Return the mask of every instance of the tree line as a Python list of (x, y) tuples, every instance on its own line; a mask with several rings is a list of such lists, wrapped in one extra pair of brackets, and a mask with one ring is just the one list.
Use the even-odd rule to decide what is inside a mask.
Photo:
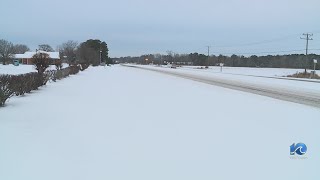
[[(166, 63), (181, 65), (207, 66), (214, 66), (218, 65), (222, 62), (225, 66), (236, 67), (253, 67), (276, 68), (288, 68), (303, 69), (306, 67), (309, 69), (313, 69), (313, 59), (318, 59), (320, 62), (320, 55), (314, 54), (309, 54), (306, 60), (306, 55), (302, 54), (276, 55), (271, 55), (261, 56), (253, 55), (248, 57), (236, 55), (227, 56), (223, 55), (212, 55), (208, 57), (207, 55), (196, 53), (185, 54), (181, 54), (173, 53), (169, 51), (166, 55), (158, 54), (151, 54), (134, 57), (129, 56), (127, 57), (114, 58), (114, 61), (121, 63), (129, 63), (148, 64), (152, 63), (157, 64), (168, 64)], [(320, 65), (318, 63), (315, 69), (320, 69)]]
[[(55, 61), (59, 64), (56, 65), (59, 66), (62, 62), (67, 63), (70, 65), (81, 64), (87, 64), (95, 66), (102, 64), (100, 63), (113, 64), (112, 59), (108, 55), (109, 51), (107, 43), (103, 41), (96, 39), (90, 39), (81, 43), (75, 42), (77, 41), (70, 40), (59, 45), (56, 49), (60, 54), (60, 61)], [(0, 38), (0, 60), (2, 63), (4, 65), (12, 63), (12, 59), (14, 59), (14, 54), (23, 54), (31, 49), (27, 45), (21, 44), (17, 44), (15, 45), (11, 42)], [(50, 45), (46, 44), (39, 45), (37, 50), (48, 52), (53, 52), (55, 51)]]
[(65, 60), (67, 63), (72, 64), (89, 64), (95, 66), (102, 64), (100, 63), (105, 63), (108, 65), (113, 63), (112, 59), (109, 56), (109, 51), (107, 43), (103, 41), (99, 40), (90, 39), (86, 41), (79, 44), (75, 41), (71, 41), (71, 40), (64, 43), (57, 48), (60, 53), (61, 59)]

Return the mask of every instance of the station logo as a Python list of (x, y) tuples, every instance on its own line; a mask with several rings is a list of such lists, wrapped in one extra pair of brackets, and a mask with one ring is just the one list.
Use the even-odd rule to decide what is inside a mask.
[(307, 152), (307, 146), (303, 143), (296, 143), (298, 144), (293, 143), (290, 147), (290, 158), (293, 159), (307, 159), (307, 157), (305, 156)]

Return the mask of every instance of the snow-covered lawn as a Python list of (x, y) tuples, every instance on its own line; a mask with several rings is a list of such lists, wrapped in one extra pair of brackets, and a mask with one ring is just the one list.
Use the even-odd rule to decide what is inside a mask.
[(14, 75), (23, 74), (31, 72), (36, 72), (36, 71), (33, 65), (23, 65), (15, 66), (11, 64), (7, 65), (0, 65), (0, 74), (9, 74)]
[[(31, 72), (37, 72), (37, 71), (34, 66), (35, 65), (23, 65), (15, 66), (11, 64), (7, 65), (2, 65), (1, 63), (0, 68), (0, 74), (9, 74), (14, 75), (23, 74)], [(47, 69), (50, 70), (54, 70), (56, 69), (54, 65), (52, 65)], [(63, 64), (63, 67), (68, 67), (68, 64)]]
[[(23, 97), (17, 97), (10, 99), (5, 108), (0, 108), (0, 179), (9, 180), (68, 180), (73, 179), (82, 180), (129, 179), (146, 180), (155, 179), (190, 180), (198, 179), (205, 180), (218, 179), (233, 180), (238, 179), (255, 180), (288, 179), (292, 180), (309, 179), (319, 179), (320, 155), (320, 120), (320, 109), (209, 85), (171, 76), (139, 69), (119, 66), (92, 68), (63, 80), (48, 85)], [(309, 148), (304, 160), (290, 159), (289, 145), (303, 141)]]

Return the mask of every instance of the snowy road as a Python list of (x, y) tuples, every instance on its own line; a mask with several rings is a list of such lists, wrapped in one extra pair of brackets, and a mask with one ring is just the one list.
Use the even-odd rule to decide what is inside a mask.
[[(298, 180), (304, 179), (313, 180), (320, 179), (319, 169), (320, 163), (320, 120), (320, 109), (220, 87), (159, 73), (121, 66), (93, 68), (47, 86), (24, 97), (11, 98), (6, 107), (0, 109), (0, 180), (72, 180), (103, 180), (107, 179), (118, 180), (151, 180), (176, 179), (190, 180), (199, 179), (204, 180), (215, 179), (232, 180), (236, 179), (257, 180), (283, 179)], [(289, 145), (303, 141), (309, 148), (303, 159), (293, 159), (289, 151)]]
[[(298, 89), (298, 90), (282, 87), (270, 86), (249, 82), (233, 80), (232, 78), (222, 78), (211, 76), (206, 76), (199, 74), (195, 74), (187, 73), (180, 71), (172, 71), (167, 69), (159, 68), (151, 68), (147, 66), (145, 67), (141, 66), (129, 65), (124, 65), (124, 66), (136, 68), (158, 72), (196, 81), (227, 88), (256, 94), (274, 98), (287, 101), (292, 102), (308, 105), (314, 107), (320, 108), (320, 91), (311, 91)], [(304, 83), (314, 84), (314, 83), (318, 84), (318, 81), (315, 82), (307, 80), (298, 80), (296, 81), (305, 81)], [(294, 81), (293, 79), (273, 78), (282, 81)], [(265, 77), (253, 76), (255, 78), (258, 80)], [(270, 76), (266, 78), (271, 78)]]

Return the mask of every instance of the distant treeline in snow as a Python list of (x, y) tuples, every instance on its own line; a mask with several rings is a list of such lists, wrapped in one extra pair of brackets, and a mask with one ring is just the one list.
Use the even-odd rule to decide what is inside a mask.
[[(107, 43), (98, 39), (90, 39), (86, 41), (79, 44), (78, 42), (70, 40), (59, 45), (55, 51), (59, 51), (60, 61), (55, 61), (61, 64), (62, 62), (74, 65), (81, 64), (89, 64), (94, 66), (98, 66), (102, 63), (111, 64), (113, 63), (111, 59), (108, 55), (109, 51)], [(14, 45), (13, 43), (9, 41), (4, 39), (0, 39), (0, 62), (4, 65), (13, 63), (13, 59), (22, 59), (20, 58), (16, 58), (16, 54), (23, 54), (31, 50), (27, 45), (19, 44)], [(54, 52), (54, 49), (48, 44), (40, 44), (36, 50), (36, 52), (44, 51), (45, 52)]]
[[(166, 55), (156, 54), (144, 55), (137, 57), (128, 57), (114, 58), (114, 61), (121, 63), (128, 63), (151, 64), (149, 63), (159, 64), (174, 63), (180, 65), (210, 66), (214, 66), (224, 62), (224, 66), (237, 67), (255, 67), (278, 68), (295, 68), (304, 69), (307, 65), (307, 68), (313, 69), (313, 59), (317, 59), (320, 60), (320, 55), (312, 54), (308, 55), (308, 59), (306, 62), (306, 55), (302, 54), (280, 55), (275, 55), (259, 56), (253, 55), (249, 57), (235, 55), (229, 56), (220, 55), (218, 56), (213, 55), (208, 58), (208, 56), (203, 54), (194, 53), (188, 54), (179, 54), (169, 53)], [(316, 69), (320, 69), (320, 65), (318, 63)]]

